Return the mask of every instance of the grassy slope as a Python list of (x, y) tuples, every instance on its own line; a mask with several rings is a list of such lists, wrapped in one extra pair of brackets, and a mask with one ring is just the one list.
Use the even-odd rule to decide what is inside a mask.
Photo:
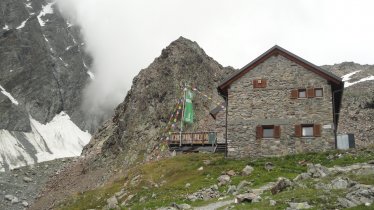
[[(135, 195), (128, 203), (125, 208), (138, 209), (152, 209), (163, 206), (169, 206), (172, 202), (181, 203), (188, 203), (195, 207), (211, 201), (203, 201), (191, 202), (186, 199), (186, 195), (193, 193), (200, 189), (217, 183), (216, 178), (224, 171), (233, 170), (239, 173), (247, 164), (253, 166), (255, 169), (251, 175), (246, 177), (240, 175), (232, 177), (232, 184), (237, 185), (240, 181), (245, 180), (252, 182), (254, 187), (261, 186), (268, 182), (274, 181), (279, 177), (286, 177), (291, 179), (301, 173), (306, 171), (306, 165), (299, 164), (300, 161), (311, 163), (318, 163), (330, 167), (334, 165), (347, 165), (359, 162), (363, 162), (374, 159), (374, 153), (371, 151), (363, 151), (348, 153), (343, 153), (340, 158), (336, 158), (339, 151), (334, 151), (326, 153), (315, 153), (292, 155), (283, 157), (279, 157), (254, 159), (224, 159), (222, 154), (186, 154), (156, 162), (153, 162), (135, 166), (128, 171), (127, 175), (98, 189), (73, 196), (67, 201), (61, 205), (61, 209), (80, 209), (99, 208), (104, 206), (107, 199), (124, 187), (128, 195), (118, 201), (121, 203), (130, 195)], [(317, 205), (335, 201), (337, 197), (343, 193), (339, 191), (333, 191), (329, 193), (311, 188), (314, 183), (305, 183), (307, 188), (297, 188), (277, 194), (272, 199), (279, 201), (275, 207), (269, 207), (269, 199), (264, 199), (261, 203), (253, 204), (237, 205), (236, 208), (241, 209), (255, 208), (262, 209), (285, 209), (287, 201), (291, 200), (298, 201), (307, 201), (313, 205)], [(365, 177), (357, 177), (350, 175), (351, 178), (362, 183), (374, 184), (374, 178), (369, 176)], [(264, 168), (265, 162), (272, 162), (275, 166), (274, 170), (268, 172)], [(227, 186), (219, 187), (222, 192), (227, 190)], [(271, 196), (267, 191), (262, 197)], [(189, 188), (185, 187), (186, 183), (192, 184)], [(136, 182), (132, 179), (137, 176), (139, 177)], [(208, 159), (210, 164), (204, 164)], [(203, 170), (197, 170), (203, 165)]]

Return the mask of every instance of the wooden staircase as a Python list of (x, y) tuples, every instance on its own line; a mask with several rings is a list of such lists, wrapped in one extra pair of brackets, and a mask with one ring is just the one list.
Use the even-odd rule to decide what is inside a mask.
[(216, 146), (214, 152), (217, 153), (225, 153), (226, 149), (226, 144), (224, 143), (220, 143), (216, 144)]

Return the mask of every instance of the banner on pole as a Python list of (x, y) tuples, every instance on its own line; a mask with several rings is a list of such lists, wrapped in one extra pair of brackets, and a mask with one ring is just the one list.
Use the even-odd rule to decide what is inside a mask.
[(186, 93), (185, 104), (184, 117), (183, 121), (187, 123), (192, 124), (194, 119), (194, 114), (192, 101), (193, 97), (193, 92), (188, 89), (187, 89)]

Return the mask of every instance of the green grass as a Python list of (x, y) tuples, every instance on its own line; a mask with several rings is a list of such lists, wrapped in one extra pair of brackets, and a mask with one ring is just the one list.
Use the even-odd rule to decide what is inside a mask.
[[(359, 153), (345, 153), (339, 158), (331, 158), (332, 156), (336, 157), (341, 151), (334, 151), (326, 153), (314, 153), (291, 155), (282, 157), (262, 158), (253, 159), (249, 158), (243, 159), (225, 159), (222, 154), (203, 154), (199, 153), (189, 154), (185, 154), (155, 162), (148, 163), (135, 166), (127, 171), (127, 175), (112, 183), (108, 183), (103, 187), (77, 195), (74, 195), (64, 203), (60, 205), (60, 209), (77, 209), (100, 208), (106, 204), (106, 200), (121, 189), (125, 188), (129, 195), (135, 195), (124, 208), (139, 209), (153, 209), (164, 206), (168, 206), (172, 203), (187, 203), (193, 206), (200, 206), (213, 201), (201, 201), (191, 202), (186, 199), (187, 195), (217, 183), (217, 179), (223, 171), (234, 170), (238, 175), (247, 164), (255, 168), (250, 176), (243, 176), (239, 175), (232, 177), (231, 184), (236, 185), (242, 180), (246, 180), (251, 182), (254, 188), (276, 180), (279, 177), (293, 178), (307, 169), (305, 164), (299, 164), (300, 161), (307, 163), (318, 163), (330, 167), (334, 165), (339, 165), (343, 166), (359, 162), (363, 162), (374, 159), (373, 152), (360, 151)], [(326, 195), (312, 188), (304, 189), (300, 188), (280, 193), (274, 196), (274, 200), (284, 200), (291, 199), (303, 201), (309, 201), (312, 206), (315, 203), (322, 203), (324, 198), (328, 197), (334, 200), (339, 193), (338, 191), (331, 195)], [(280, 202), (274, 207), (270, 207), (268, 199), (259, 203), (251, 205), (251, 208), (266, 209), (285, 209), (286, 203)], [(361, 176), (353, 179), (363, 183), (374, 183), (374, 178)], [(275, 168), (270, 171), (265, 170), (264, 166), (266, 162), (270, 162), (274, 164)], [(131, 180), (140, 174), (139, 183), (132, 185)], [(236, 205), (237, 209), (248, 208), (248, 206)], [(222, 192), (227, 190), (227, 186), (218, 188)], [(211, 164), (205, 165), (203, 160), (209, 160)], [(185, 187), (186, 183), (192, 184), (189, 188)], [(118, 202), (122, 202), (128, 197), (126, 196)], [(197, 170), (203, 165), (204, 170)], [(143, 199), (145, 202), (138, 202)]]

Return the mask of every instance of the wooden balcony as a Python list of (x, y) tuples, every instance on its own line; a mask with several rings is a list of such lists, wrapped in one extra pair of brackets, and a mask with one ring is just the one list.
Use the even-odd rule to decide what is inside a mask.
[(169, 145), (178, 145), (182, 146), (184, 145), (188, 145), (195, 146), (193, 145), (200, 146), (212, 146), (216, 145), (217, 139), (217, 132), (215, 131), (202, 131), (198, 132), (186, 132), (178, 133), (180, 132), (172, 133), (168, 142)]

